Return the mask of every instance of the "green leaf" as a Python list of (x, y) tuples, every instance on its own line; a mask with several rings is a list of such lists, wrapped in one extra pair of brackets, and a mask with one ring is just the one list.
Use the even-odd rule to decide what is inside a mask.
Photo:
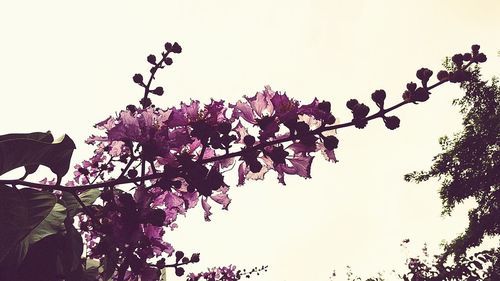
[(43, 221), (51, 211), (56, 203), (56, 199), (54, 195), (47, 192), (43, 192), (32, 189), (23, 189), (19, 190), (0, 185), (0, 262), (4, 259), (11, 249), (29, 235), (29, 233)]
[[(68, 217), (73, 218), (82, 208), (72, 193), (68, 192), (63, 192), (62, 198), (68, 212)], [(102, 192), (100, 190), (96, 189), (90, 189), (85, 191), (78, 195), (81, 201), (87, 206), (88, 206), (92, 205)]]
[(70, 162), (73, 151), (76, 147), (72, 139), (66, 135), (59, 141), (55, 142), (51, 141), (52, 136), (42, 136), (43, 133), (33, 133), (29, 134), (12, 134), (0, 136), (0, 175), (19, 167), (26, 167), (27, 173), (35, 172), (35, 166), (42, 165), (49, 167), (57, 176), (59, 181), (66, 173), (69, 169)]
[(66, 217), (66, 209), (62, 204), (56, 203), (49, 214), (36, 228), (32, 230), (28, 237), (29, 244), (33, 244), (49, 235), (56, 234), (65, 231), (64, 221)]

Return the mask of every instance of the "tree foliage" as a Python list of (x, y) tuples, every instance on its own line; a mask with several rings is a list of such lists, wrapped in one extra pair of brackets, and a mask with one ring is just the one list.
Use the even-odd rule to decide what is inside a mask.
[[(451, 137), (445, 136), (439, 140), (443, 151), (434, 158), (431, 168), (426, 171), (414, 172), (404, 176), (407, 181), (421, 182), (433, 178), (439, 179), (441, 184), (440, 194), (443, 204), (443, 213), (448, 214), (459, 204), (470, 198), (478, 204), (469, 211), (469, 223), (464, 233), (445, 246), (444, 252), (437, 263), (438, 268), (445, 263), (449, 256), (453, 254), (455, 264), (460, 265), (470, 261), (467, 255), (468, 250), (481, 244), (485, 237), (497, 237), (500, 233), (500, 109), (500, 86), (497, 78), (493, 78), (490, 83), (482, 79), (479, 67), (475, 67), (471, 74), (470, 79), (461, 83), (461, 88), (466, 92), (462, 98), (454, 100), (453, 104), (459, 107), (463, 118), (463, 129)], [(491, 267), (482, 280), (500, 280), (500, 270), (499, 247), (487, 253), (491, 262)], [(454, 56), (451, 61), (447, 59), (445, 66), (449, 71), (453, 71), (461, 63), (462, 57)], [(479, 265), (480, 261), (475, 260), (472, 264)], [(466, 280), (480, 280), (471, 278)], [(464, 280), (466, 279), (449, 279), (453, 280)]]

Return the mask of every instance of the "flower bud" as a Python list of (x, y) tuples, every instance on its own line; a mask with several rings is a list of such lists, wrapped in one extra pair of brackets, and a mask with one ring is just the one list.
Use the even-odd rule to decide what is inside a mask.
[(176, 258), (176, 262), (177, 261), (181, 260), (184, 256), (184, 255), (183, 251), (177, 251), (175, 254)]
[(350, 110), (354, 110), (354, 108), (357, 104), (358, 106), (358, 101), (355, 99), (350, 99), (346, 104), (346, 105)]
[(152, 104), (150, 99), (148, 98), (143, 98), (140, 100), (140, 104), (145, 108), (148, 107)]
[(127, 105), (126, 107), (127, 111), (128, 109), (132, 115), (133, 114), (135, 113), (137, 109), (135, 105), (129, 104), (131, 105)]
[(331, 111), (331, 106), (330, 102), (326, 101), (324, 101), (318, 104), (318, 109), (328, 113), (332, 112)]
[(175, 270), (175, 274), (179, 277), (183, 276), (185, 272), (185, 270), (184, 269), (180, 267), (176, 267)]
[(133, 77), (133, 81), (138, 84), (142, 84), (143, 82), (143, 76), (140, 74), (135, 74)]
[(385, 91), (381, 89), (382, 90), (376, 90), (376, 91), (372, 93), (371, 97), (374, 102), (381, 108), (383, 107), (384, 101), (386, 97), (386, 93)]
[(255, 137), (250, 135), (246, 135), (243, 140), (246, 146), (249, 147), (253, 146), (255, 142)]
[(256, 173), (260, 172), (263, 166), (262, 165), (258, 160), (254, 160), (256, 161), (252, 161), (249, 165), (250, 170), (252, 173)]
[(407, 90), (402, 94), (402, 97), (404, 101), (410, 101), (411, 99), (411, 92)]
[(417, 101), (423, 102), (428, 100), (429, 98), (429, 92), (423, 88), (419, 87), (412, 96), (412, 100)]
[(337, 148), (338, 146), (339, 140), (334, 136), (327, 136), (323, 141), (324, 145), (327, 150), (332, 150)]
[(423, 81), (427, 82), (432, 75), (433, 73), (430, 69), (424, 68), (422, 68), (418, 70), (416, 74), (417, 78)]
[(219, 132), (220, 133), (225, 135), (229, 134), (229, 133), (231, 130), (231, 124), (228, 122), (224, 122), (220, 124), (219, 125), (217, 129)]
[(172, 45), (171, 51), (174, 53), (178, 53), (177, 54), (182, 52), (182, 49), (180, 45), (176, 42)]
[(400, 123), (400, 119), (398, 117), (394, 116), (384, 117), (384, 122), (387, 128), (391, 130), (393, 130), (399, 127)]
[(453, 54), (452, 60), (457, 66), (461, 66), (463, 63), (463, 58), (462, 54), (455, 54), (454, 56)]
[(164, 94), (164, 91), (163, 86), (162, 88), (161, 86), (156, 88), (151, 92), (154, 94), (160, 96)]
[(101, 196), (100, 196), (103, 201), (107, 202), (111, 202), (113, 200), (114, 196), (114, 194), (112, 190), (110, 189), (108, 190), (107, 190), (101, 193)]
[(448, 73), (447, 71), (443, 70), (442, 70), (438, 72), (437, 77), (438, 80), (441, 81), (448, 79), (449, 74)]
[(190, 259), (192, 263), (196, 263), (200, 261), (200, 254), (198, 253), (193, 253)]
[(154, 64), (152, 65), (156, 64), (156, 59), (155, 55), (151, 54), (147, 57), (147, 61), (152, 64)]
[(133, 178), (137, 177), (138, 173), (138, 171), (134, 169), (130, 169), (132, 170), (128, 170), (127, 174), (129, 178)]
[(78, 172), (81, 174), (86, 176), (89, 175), (89, 171), (85, 168), (82, 168), (82, 167), (78, 169)]
[(171, 65), (173, 62), (172, 58), (168, 57), (166, 58), (165, 59), (165, 64), (167, 65)]
[(166, 42), (168, 43), (165, 43), (164, 48), (165, 46), (165, 50), (170, 51), (172, 47), (172, 44), (170, 42)]
[(485, 54), (483, 53), (479, 53), (476, 57), (477, 62), (482, 63), (486, 62), (487, 58)]
[(417, 86), (417, 84), (413, 82), (409, 82), (411, 83), (407, 83), (406, 87), (409, 92), (414, 92), (416, 90)]
[(308, 124), (302, 121), (298, 122), (297, 123), (295, 129), (296, 129), (297, 135), (307, 134), (305, 133), (309, 132), (310, 128)]
[(472, 52), (473, 54), (477, 54), (480, 48), (480, 46), (476, 44), (475, 44), (471, 46)]
[(324, 120), (325, 124), (334, 124), (336, 120), (336, 118), (331, 114), (329, 114)]
[(354, 108), (353, 112), (354, 118), (365, 118), (368, 114), (370, 110), (369, 107), (362, 103), (361, 104), (357, 104)]
[(463, 60), (466, 61), (470, 61), (472, 57), (471, 53), (466, 53), (464, 54), (463, 55)]

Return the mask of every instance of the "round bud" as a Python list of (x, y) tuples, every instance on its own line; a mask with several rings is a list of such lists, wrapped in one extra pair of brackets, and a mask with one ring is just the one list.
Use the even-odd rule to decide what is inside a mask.
[(228, 122), (224, 122), (220, 124), (219, 123), (218, 130), (221, 134), (228, 135), (231, 130), (231, 124)]
[(402, 95), (403, 100), (406, 101), (410, 101), (411, 99), (412, 94), (411, 93), (410, 91), (406, 90)]
[(471, 47), (473, 54), (477, 54), (480, 48), (480, 46), (476, 44), (472, 45)]
[(416, 74), (417, 78), (423, 81), (428, 81), (431, 76), (432, 76), (433, 72), (430, 70), (426, 68), (422, 68), (418, 70)]
[(370, 110), (369, 107), (362, 103), (357, 105), (356, 105), (353, 111), (354, 118), (363, 118), (367, 116)]
[(147, 61), (152, 64), (154, 64), (152, 65), (156, 64), (156, 59), (155, 55), (151, 54), (147, 57)]
[(354, 108), (357, 104), (358, 106), (358, 101), (355, 99), (350, 99), (346, 104), (346, 105), (350, 110), (354, 110)]
[(165, 258), (163, 258), (159, 260), (156, 263), (156, 267), (160, 268), (158, 269), (162, 269), (164, 268), (166, 264), (165, 262)]
[(477, 62), (482, 63), (486, 62), (487, 58), (485, 54), (483, 53), (479, 53), (476, 57)]
[(250, 171), (253, 173), (257, 173), (260, 172), (262, 168), (262, 164), (257, 160), (253, 161), (249, 164)]
[(407, 83), (406, 87), (409, 92), (412, 92), (416, 90), (417, 86), (417, 84), (413, 82), (409, 82), (411, 83)]
[(165, 59), (165, 64), (167, 65), (171, 65), (173, 62), (172, 58), (168, 57), (166, 58)]
[(301, 135), (306, 133), (309, 132), (310, 128), (308, 124), (302, 121), (299, 122), (298, 121), (295, 128), (298, 135)]
[(255, 137), (250, 135), (246, 135), (243, 140), (243, 141), (247, 147), (250, 147), (254, 145), (255, 141)]
[(109, 202), (113, 200), (114, 196), (114, 194), (112, 190), (107, 190), (101, 193), (101, 199), (106, 202)]
[(193, 253), (190, 259), (192, 263), (196, 263), (200, 261), (200, 254), (198, 253)]
[(329, 114), (324, 120), (325, 124), (334, 124), (336, 120), (336, 118), (331, 114)]
[(127, 174), (129, 178), (133, 178), (137, 177), (138, 173), (138, 171), (134, 169), (130, 169), (132, 170), (128, 170)]
[(443, 70), (442, 70), (438, 72), (437, 77), (438, 80), (441, 81), (448, 79), (449, 74), (448, 73), (447, 71)]
[(183, 251), (177, 251), (175, 254), (177, 262), (178, 261), (184, 257), (184, 255)]
[(454, 56), (453, 54), (452, 60), (457, 66), (461, 66), (463, 63), (463, 58), (462, 54), (455, 54)]
[(172, 45), (171, 51), (174, 53), (178, 53), (177, 54), (182, 52), (182, 49), (180, 45), (176, 42)]
[(420, 68), (422, 69), (417, 70), (416, 75), (419, 80), (423, 80), (424, 74), (423, 74), (424, 72), (424, 68)]
[(126, 108), (126, 109), (130, 111), (131, 114), (135, 113), (137, 109), (135, 105), (129, 104), (131, 105), (127, 105)]
[(143, 76), (140, 74), (135, 74), (133, 77), (133, 81), (138, 84), (144, 83), (143, 82)]
[(184, 270), (184, 269), (180, 267), (176, 267), (175, 270), (175, 274), (179, 277), (183, 276), (185, 271)]
[(374, 102), (380, 107), (382, 107), (384, 103), (385, 97), (386, 99), (386, 93), (385, 91), (381, 89), (382, 90), (376, 90), (376, 91), (372, 93), (371, 97)]
[(168, 43), (165, 43), (164, 48), (165, 46), (165, 50), (170, 51), (171, 47), (172, 49), (172, 44), (170, 42), (166, 42)]
[(471, 53), (466, 53), (464, 54), (463, 55), (463, 60), (466, 61), (470, 61), (472, 57)]
[(164, 91), (163, 86), (162, 88), (161, 86), (156, 88), (151, 92), (154, 94), (160, 96), (164, 94)]
[(182, 263), (186, 264), (190, 262), (190, 259), (187, 257), (183, 257), (181, 261)]
[(418, 101), (423, 102), (429, 99), (429, 95), (430, 93), (426, 90), (425, 89), (420, 87), (421, 88), (418, 88), (412, 96), (412, 98), (414, 101)]
[(323, 101), (318, 104), (318, 109), (328, 113), (330, 113), (331, 109), (331, 103), (327, 101)]
[(384, 117), (384, 122), (387, 128), (391, 130), (393, 130), (399, 127), (400, 123), (400, 119), (398, 117), (394, 116)]
[(144, 108), (149, 107), (152, 103), (150, 99), (148, 98), (142, 98), (140, 101), (140, 103)]
[(86, 176), (89, 175), (89, 171), (85, 168), (82, 167), (78, 169), (78, 172), (81, 174)]
[(339, 140), (334, 136), (327, 136), (323, 141), (324, 145), (327, 150), (332, 150), (337, 148), (338, 146)]

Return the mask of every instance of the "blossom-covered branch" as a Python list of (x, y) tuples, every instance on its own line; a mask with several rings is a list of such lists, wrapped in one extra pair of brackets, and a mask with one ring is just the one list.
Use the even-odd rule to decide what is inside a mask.
[[(228, 197), (229, 186), (224, 180), (224, 174), (237, 166), (238, 185), (243, 185), (246, 181), (263, 179), (269, 171), (274, 171), (280, 184), (286, 184), (285, 175), (296, 175), (309, 179), (314, 156), (321, 154), (327, 161), (336, 162), (335, 151), (339, 143), (335, 129), (353, 126), (362, 130), (372, 119), (381, 118), (388, 129), (394, 130), (400, 126), (399, 117), (386, 115), (405, 104), (423, 102), (429, 99), (430, 90), (446, 82), (462, 82), (470, 78), (469, 65), (487, 60), (476, 44), (472, 48), (472, 52), (453, 56), (456, 68), (452, 72), (440, 71), (434, 84), (427, 85), (434, 72), (426, 68), (419, 69), (416, 74), (419, 83), (408, 82), (402, 101), (390, 107), (385, 107), (386, 91), (375, 90), (370, 97), (379, 110), (370, 115), (370, 107), (354, 98), (345, 103), (352, 114), (352, 121), (340, 124), (332, 114), (330, 102), (317, 100), (304, 104), (268, 86), (262, 91), (233, 103), (213, 100), (205, 106), (196, 100), (173, 107), (162, 109), (152, 104), (149, 94), (164, 95), (163, 87), (150, 88), (158, 70), (174, 63), (169, 54), (182, 52), (180, 45), (167, 43), (159, 61), (153, 54), (146, 58), (152, 66), (146, 83), (142, 74), (134, 74), (133, 81), (145, 90), (140, 102), (142, 109), (130, 104), (115, 117), (109, 117), (94, 126), (104, 134), (90, 136), (85, 142), (96, 147), (93, 157), (75, 166), (74, 178), (65, 185), (29, 182), (22, 180), (0, 180), (0, 184), (18, 185), (42, 189), (76, 192), (102, 188), (102, 204), (85, 207), (87, 215), (80, 215), (79, 226), (87, 241), (90, 258), (101, 260), (107, 267), (101, 275), (104, 279), (129, 280), (140, 276), (142, 280), (158, 280), (160, 269), (173, 266), (178, 276), (185, 274), (182, 266), (200, 260), (196, 253), (189, 259), (180, 251), (176, 251), (165, 239), (165, 228), (175, 229), (178, 215), (183, 215), (200, 202), (204, 212), (205, 220), (210, 221), (212, 204), (218, 204), (227, 209), (232, 200)], [(177, 262), (167, 266), (164, 259), (175, 254)], [(117, 189), (118, 185), (132, 184), (129, 190)], [(152, 263), (152, 259), (164, 262)]]

